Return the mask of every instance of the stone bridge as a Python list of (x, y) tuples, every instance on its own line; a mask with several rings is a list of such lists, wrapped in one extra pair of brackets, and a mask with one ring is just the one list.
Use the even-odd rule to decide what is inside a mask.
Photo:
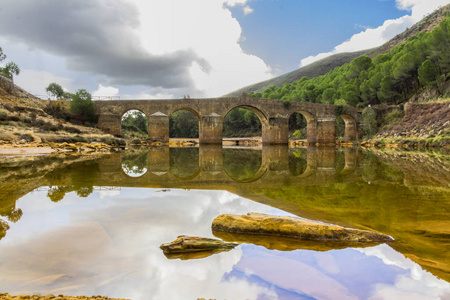
[[(233, 174), (227, 172), (227, 166), (223, 159), (224, 155), (222, 145), (204, 145), (199, 147), (198, 167), (189, 170), (193, 172), (186, 177), (181, 177), (172, 171), (184, 167), (179, 165), (174, 165), (172, 170), (170, 149), (166, 147), (148, 148), (148, 164), (146, 173), (136, 177), (127, 175), (123, 169), (121, 153), (112, 154), (98, 160), (98, 168), (99, 172), (95, 184), (99, 186), (170, 188), (201, 189), (214, 189), (227, 190), (233, 192), (244, 189), (275, 188), (286, 185), (293, 186), (334, 184), (338, 180), (360, 180), (358, 174), (353, 174), (357, 165), (358, 152), (356, 148), (345, 148), (343, 153), (345, 164), (338, 169), (336, 165), (336, 147), (320, 147), (310, 146), (302, 152), (302, 159), (306, 163), (306, 167), (301, 174), (292, 174), (290, 167), (290, 151), (288, 147), (283, 145), (271, 146), (265, 146), (260, 150), (250, 150), (256, 153), (261, 152), (261, 163), (257, 172), (244, 179), (235, 178)], [(185, 148), (181, 150), (189, 150)]]
[(145, 114), (148, 120), (148, 134), (151, 141), (169, 142), (169, 118), (175, 111), (186, 110), (191, 112), (199, 119), (199, 144), (222, 144), (223, 121), (225, 117), (233, 108), (247, 108), (256, 114), (261, 122), (262, 128), (262, 140), (264, 144), (287, 144), (289, 140), (289, 117), (296, 112), (301, 114), (307, 119), (307, 143), (312, 144), (335, 144), (336, 136), (336, 117), (342, 117), (345, 123), (345, 142), (357, 141), (363, 118), (359, 109), (347, 107), (344, 112), (335, 105), (299, 102), (292, 102), (287, 104), (282, 101), (266, 99), (257, 99), (244, 95), (240, 97), (193, 99), (151, 100), (125, 100), (95, 101), (95, 105), (99, 128), (112, 134), (121, 134), (121, 118), (127, 111), (138, 110)]

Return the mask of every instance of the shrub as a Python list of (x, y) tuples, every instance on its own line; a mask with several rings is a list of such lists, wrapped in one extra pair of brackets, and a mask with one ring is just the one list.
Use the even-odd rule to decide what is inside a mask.
[(362, 113), (363, 119), (364, 132), (365, 132), (367, 138), (370, 138), (374, 136), (377, 130), (377, 126), (376, 115), (375, 111), (370, 107), (368, 107), (364, 109)]
[(78, 128), (67, 126), (66, 126), (62, 129), (70, 133), (77, 133), (77, 134), (81, 133), (81, 132)]
[(403, 117), (403, 112), (402, 112), (398, 110), (393, 110), (385, 115), (383, 119), (385, 124), (388, 126), (392, 126), (392, 125), (401, 121)]
[(24, 140), (28, 142), (32, 142), (34, 140), (33, 137), (29, 134), (24, 134), (20, 135), (19, 139), (22, 140)]

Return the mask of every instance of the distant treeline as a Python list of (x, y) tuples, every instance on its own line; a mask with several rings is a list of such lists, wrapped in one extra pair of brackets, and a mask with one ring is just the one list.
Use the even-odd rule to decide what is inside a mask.
[(448, 16), (431, 32), (422, 32), (410, 38), (404, 43), (396, 47), (386, 54), (377, 55), (374, 59), (364, 55), (355, 59), (350, 63), (338, 67), (324, 75), (314, 78), (305, 77), (292, 83), (287, 83), (280, 87), (272, 86), (261, 92), (248, 94), (253, 97), (268, 99), (278, 99), (288, 102), (294, 101), (299, 102), (327, 103), (334, 104), (338, 101), (353, 106), (365, 107), (369, 104), (399, 104), (405, 102), (414, 94), (424, 87), (430, 87), (442, 95), (442, 86), (450, 78), (450, 16)]

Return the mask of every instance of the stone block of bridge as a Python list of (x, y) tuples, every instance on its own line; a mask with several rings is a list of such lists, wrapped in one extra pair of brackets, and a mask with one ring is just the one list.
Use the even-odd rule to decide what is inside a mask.
[(219, 173), (223, 172), (223, 149), (221, 144), (206, 144), (199, 147), (199, 159), (200, 169), (202, 172), (215, 173)]
[(211, 113), (213, 114), (202, 116), (199, 125), (199, 144), (222, 144), (223, 126), (223, 117), (215, 113)]
[(317, 118), (317, 138), (316, 142), (322, 145), (334, 145), (336, 142), (336, 116), (332, 115), (329, 115), (325, 116), (321, 116)]
[(148, 117), (148, 136), (151, 142), (152, 141), (159, 141), (164, 143), (168, 143), (169, 141), (169, 116), (161, 112), (158, 112), (154, 113)]
[(121, 116), (116, 114), (100, 114), (98, 117), (98, 121), (97, 126), (102, 130), (108, 133), (113, 134), (117, 134), (117, 135), (121, 133)]
[(266, 168), (271, 171), (282, 172), (287, 172), (289, 169), (289, 148), (287, 144), (285, 145), (271, 145), (273, 146), (265, 145), (262, 148), (262, 166)]
[(169, 147), (150, 147), (152, 148), (148, 148), (148, 171), (154, 174), (159, 175), (168, 173), (170, 170), (170, 151)]
[(263, 144), (270, 144), (274, 145), (279, 144), (288, 144), (289, 140), (289, 119), (285, 117), (269, 117), (268, 121), (261, 123), (262, 127), (262, 140)]

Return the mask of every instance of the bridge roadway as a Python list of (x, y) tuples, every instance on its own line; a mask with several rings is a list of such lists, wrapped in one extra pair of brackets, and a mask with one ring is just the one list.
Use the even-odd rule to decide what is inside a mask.
[(235, 190), (253, 188), (278, 188), (282, 186), (313, 185), (332, 184), (337, 181), (337, 177), (350, 176), (356, 167), (358, 151), (354, 148), (345, 148), (345, 167), (337, 173), (336, 168), (336, 149), (332, 147), (317, 147), (311, 146), (306, 149), (306, 157), (302, 158), (306, 160), (307, 167), (302, 174), (292, 174), (289, 167), (289, 148), (285, 146), (263, 146), (262, 151), (262, 160), (260, 168), (251, 178), (240, 180), (233, 178), (233, 174), (228, 174), (223, 162), (223, 148), (219, 145), (202, 145), (199, 150), (199, 165), (197, 170), (192, 170), (192, 175), (186, 178), (179, 177), (171, 172), (170, 161), (170, 152), (168, 147), (156, 148), (150, 148), (148, 154), (148, 171), (139, 177), (132, 177), (126, 174), (122, 168), (120, 153), (105, 157), (98, 161), (99, 172), (95, 184), (99, 186), (170, 188), (201, 189), (222, 189), (231, 191)]
[(360, 109), (349, 107), (344, 108), (328, 104), (297, 102), (286, 103), (278, 100), (252, 98), (244, 94), (242, 97), (226, 98), (188, 99), (154, 100), (121, 100), (95, 101), (95, 110), (98, 117), (98, 126), (103, 130), (112, 134), (121, 134), (121, 118), (127, 111), (138, 110), (145, 114), (148, 120), (148, 136), (151, 141), (160, 141), (165, 143), (169, 141), (169, 118), (175, 111), (186, 110), (191, 112), (199, 119), (199, 144), (222, 144), (223, 121), (225, 117), (231, 110), (239, 107), (248, 109), (254, 112), (261, 121), (262, 129), (262, 140), (264, 144), (287, 144), (289, 140), (289, 117), (296, 112), (301, 114), (307, 119), (307, 140), (308, 144), (334, 145), (336, 138), (336, 117), (342, 117), (345, 123), (345, 142), (357, 141), (362, 129), (362, 117)]

